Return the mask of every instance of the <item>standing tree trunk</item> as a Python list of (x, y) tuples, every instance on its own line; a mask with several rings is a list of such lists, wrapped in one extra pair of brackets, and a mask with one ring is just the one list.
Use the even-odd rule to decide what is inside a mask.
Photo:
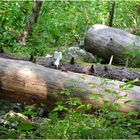
[(43, 1), (41, 0), (34, 0), (32, 10), (30, 14), (27, 22), (21, 35), (19, 40), (20, 44), (21, 44), (25, 45), (27, 41), (28, 36), (31, 34), (33, 25), (34, 25), (35, 22), (36, 24), (39, 14), (42, 4)]
[(114, 12), (115, 8), (115, 1), (112, 1), (111, 6), (111, 8), (109, 14), (109, 26), (112, 27), (113, 25)]
[(91, 23), (90, 19), (87, 9), (84, 4), (83, 2), (82, 4), (83, 12), (85, 17), (86, 23), (86, 29), (87, 31), (90, 25), (90, 21)]

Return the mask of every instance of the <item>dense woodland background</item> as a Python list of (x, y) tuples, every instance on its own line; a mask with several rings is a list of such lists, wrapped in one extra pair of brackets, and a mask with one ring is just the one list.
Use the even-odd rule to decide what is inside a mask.
[[(1, 9), (1, 25), (0, 29), (1, 35), (1, 45), (5, 50), (9, 52), (28, 55), (34, 50), (35, 55), (45, 55), (49, 51), (54, 48), (58, 47), (62, 48), (77, 44), (74, 36), (79, 34), (80, 39), (84, 41), (84, 35), (88, 28), (97, 23), (108, 25), (110, 21), (109, 15), (112, 7), (113, 1), (107, 0), (80, 1), (58, 1), (44, 1), (39, 15), (37, 23), (35, 23), (33, 27), (33, 31), (30, 37), (28, 44), (24, 47), (18, 43), (20, 37), (26, 23), (31, 12), (33, 1), (0, 1)], [(140, 4), (139, 0), (130, 1), (126, 0), (117, 0), (115, 3), (115, 9), (113, 21), (113, 27), (119, 28), (124, 30), (128, 30), (128, 31), (137, 35), (140, 35), (140, 8), (139, 4)]]
[[(72, 46), (77, 47), (81, 45), (85, 39), (85, 35), (90, 27), (95, 24), (103, 24), (108, 26), (125, 30), (139, 37), (140, 35), (140, 0), (87, 0), (83, 1), (59, 0), (54, 0), (50, 1), (46, 0), (42, 1), (38, 0), (13, 0), (9, 1), (1, 0), (0, 4), (0, 89), (0, 115), (0, 139), (5, 139), (9, 138), (14, 139), (24, 139), (26, 138), (39, 139), (105, 139), (140, 138), (140, 132), (139, 95), (140, 83), (139, 79), (140, 73), (140, 60), (139, 51), (135, 51), (129, 52), (129, 65), (126, 60), (126, 63), (123, 68), (118, 63), (116, 67), (111, 65), (100, 65), (99, 63), (106, 63), (102, 58), (95, 56), (96, 60), (94, 62), (97, 68), (95, 73), (93, 66), (93, 61), (90, 61), (88, 56), (86, 59), (76, 59), (75, 65), (71, 65), (73, 62), (73, 58), (68, 57), (68, 65), (66, 62), (65, 53), (63, 55), (62, 63), (66, 63), (64, 67), (58, 70), (51, 69), (36, 65), (41, 63), (44, 65), (44, 61), (36, 61), (43, 58), (48, 54), (53, 55), (55, 50), (63, 51)], [(21, 76), (26, 72), (27, 65), (31, 70), (33, 74), (37, 74), (42, 78), (49, 78), (53, 85), (49, 87), (50, 102), (58, 98), (60, 94), (62, 100), (55, 101), (55, 107), (52, 109), (44, 102), (40, 104), (36, 104), (39, 100), (43, 101), (42, 94), (44, 89), (40, 90), (40, 85), (45, 83), (36, 83), (40, 80), (35, 81), (36, 87), (31, 85), (28, 89), (23, 83), (16, 82), (25, 79)], [(104, 74), (102, 70), (110, 72), (107, 78), (120, 80), (115, 82), (120, 86), (116, 89), (115, 85), (108, 83), (108, 79), (103, 79), (100, 84), (86, 83), (86, 80), (98, 83), (98, 80), (104, 78)], [(23, 95), (25, 94), (29, 99), (28, 94), (38, 95), (34, 100), (35, 105), (25, 105)], [(66, 85), (67, 77), (75, 77), (74, 81), (69, 81), (70, 87), (60, 91), (59, 86), (57, 84), (62, 82)], [(90, 89), (93, 93), (87, 100), (86, 91), (81, 95), (77, 97), (73, 97), (75, 91), (82, 92), (83, 89)], [(117, 97), (112, 101), (107, 101), (102, 94), (103, 90), (108, 96), (107, 97), (113, 96)], [(15, 103), (3, 100), (9, 96), (23, 103)], [(9, 74), (13, 74), (13, 78), (7, 80), (3, 75), (6, 75), (7, 70)], [(124, 100), (123, 110), (120, 111), (121, 105), (115, 102), (118, 100)], [(8, 87), (15, 89), (6, 95), (5, 89)], [(19, 71), (14, 71), (14, 67), (17, 70), (24, 70), (20, 77), (17, 73)], [(86, 73), (79, 81), (79, 77), (77, 73)], [(103, 101), (101, 107), (97, 106), (99, 98)], [(83, 67), (90, 67), (90, 71), (83, 72)], [(91, 69), (97, 78), (91, 78)], [(132, 100), (127, 100), (127, 94), (131, 95)], [(24, 76), (27, 78), (27, 83), (32, 82), (33, 78), (29, 81), (28, 76)], [(16, 60), (2, 59), (3, 56), (7, 58), (17, 59)], [(93, 101), (94, 104), (89, 104), (89, 99)], [(133, 105), (137, 110), (131, 111), (131, 106), (133, 110)], [(123, 78), (121, 74), (123, 74), (129, 79)], [(45, 59), (45, 65), (50, 66)], [(135, 68), (131, 69), (126, 69), (130, 66)], [(40, 4), (36, 10), (33, 8)], [(19, 58), (25, 60), (27, 61), (19, 61)], [(118, 81), (124, 81), (123, 85)], [(109, 86), (113, 89), (105, 88)], [(25, 33), (28, 29), (29, 34)], [(19, 88), (21, 93), (17, 92)], [(29, 60), (34, 63), (27, 62)], [(85, 99), (85, 103), (84, 101), (80, 99)], [(96, 93), (97, 90), (100, 94)]]

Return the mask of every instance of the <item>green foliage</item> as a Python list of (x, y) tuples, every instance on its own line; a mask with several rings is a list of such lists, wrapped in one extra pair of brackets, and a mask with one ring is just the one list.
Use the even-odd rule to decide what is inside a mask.
[[(108, 24), (110, 6), (111, 2), (110, 0), (106, 1), (102, 0), (82, 1), (59, 1), (53, 0), (55, 1), (44, 1), (41, 10), (38, 21), (34, 26), (32, 34), (29, 39), (28, 45), (35, 53), (35, 55), (43, 55), (47, 53), (48, 48), (53, 48), (57, 49), (57, 47), (64, 48), (62, 47), (67, 47), (71, 45), (75, 45), (77, 43), (74, 36), (78, 34), (83, 41), (85, 33), (90, 26), (97, 23)], [(24, 49), (17, 44), (21, 33), (31, 11), (33, 1), (5, 1), (7, 2), (0, 1), (0, 20), (1, 44), (0, 46), (9, 50), (13, 53), (22, 53), (26, 55), (30, 55), (30, 49)], [(140, 3), (139, 0), (131, 1), (131, 0), (124, 1), (116, 0), (116, 4), (114, 20), (114, 27), (123, 28), (121, 29), (130, 28), (138, 28), (135, 33), (135, 34), (139, 35), (140, 20), (139, 11), (138, 11)]]
[(0, 47), (6, 48), (8, 47), (12, 48), (17, 42), (20, 35), (21, 30), (22, 31), (28, 17), (30, 10), (31, 10), (32, 2), (26, 1), (2, 1), (4, 0), (0, 1), (0, 34)]
[[(38, 130), (34, 132), (40, 135), (39, 136), (39, 137), (44, 138), (55, 139), (53, 138), (60, 139), (112, 139), (133, 138), (139, 138), (140, 135), (139, 130), (140, 120), (138, 119), (139, 113), (137, 112), (131, 112), (127, 114), (127, 115), (120, 112), (116, 112), (120, 107), (121, 106), (115, 102), (119, 99), (127, 98), (125, 97), (128, 95), (120, 96), (118, 92), (108, 89), (105, 88), (106, 84), (107, 86), (108, 81), (103, 81), (100, 88), (103, 88), (106, 94), (111, 94), (116, 96), (116, 98), (112, 101), (111, 102), (104, 99), (103, 93), (99, 94), (94, 93), (91, 97), (95, 103), (100, 97), (104, 101), (102, 107), (103, 108), (95, 108), (94, 106), (94, 110), (92, 110), (91, 105), (84, 105), (79, 99), (73, 98), (72, 97), (70, 93), (70, 90), (66, 90), (62, 91), (62, 95), (65, 95), (65, 98), (68, 97), (65, 102), (61, 101), (62, 102), (58, 102), (56, 107), (50, 115), (48, 120), (43, 122), (39, 129)], [(120, 90), (128, 90), (134, 87), (131, 85), (135, 82), (134, 81), (130, 81), (130, 82), (120, 86)], [(130, 103), (132, 102), (130, 100), (125, 102), (125, 104)], [(77, 110), (82, 107), (85, 110)], [(93, 88), (95, 88), (95, 85), (93, 84)], [(61, 115), (60, 117), (60, 113), (61, 111)], [(63, 113), (63, 118), (62, 116)]]
[(135, 46), (135, 45), (134, 43), (133, 49), (129, 50), (130, 49), (126, 49), (124, 54), (125, 54), (128, 60), (128, 66), (131, 67), (140, 67), (140, 60), (139, 62), (140, 58), (140, 49), (139, 48), (140, 46)]
[[(90, 88), (97, 88), (99, 92), (91, 94), (90, 98), (95, 104), (94, 110), (90, 104), (85, 105), (79, 98), (73, 98), (73, 91), (80, 88), (74, 86), (77, 84), (72, 81), (65, 81), (69, 83), (69, 89), (64, 89), (60, 93), (64, 100), (57, 102), (55, 108), (50, 113), (48, 118), (41, 118), (37, 113), (37, 106), (28, 106), (17, 104), (7, 103), (0, 100), (0, 139), (23, 139), (27, 138), (60, 139), (109, 139), (136, 138), (140, 138), (139, 126), (140, 126), (139, 112), (130, 112), (126, 115), (115, 111), (119, 110), (120, 106), (117, 102), (118, 99), (125, 99), (128, 95), (120, 96), (119, 92), (106, 88), (108, 81), (106, 80), (102, 81), (100, 85), (98, 86), (90, 82)], [(75, 39), (75, 35), (79, 36), (81, 41), (84, 39), (84, 35), (88, 28), (94, 24), (99, 23), (107, 25), (111, 0), (74, 1), (61, 0), (59, 1), (44, 1), (39, 17), (38, 21), (34, 26), (32, 34), (29, 38), (28, 44), (24, 47), (18, 43), (19, 38), (28, 19), (32, 7), (33, 1), (2, 1), (0, 3), (0, 48), (2, 48), (9, 53), (16, 53), (27, 56), (31, 54), (38, 56), (44, 55), (49, 52), (58, 48), (62, 49), (69, 46), (77, 44)], [(114, 19), (114, 27), (125, 29), (126, 28), (138, 28), (134, 33), (140, 36), (140, 14), (138, 10), (140, 4), (139, 0), (132, 1), (130, 0), (116, 0), (116, 5)], [(139, 58), (138, 51), (135, 50), (126, 54), (131, 58), (132, 67), (133, 66), (139, 65)], [(132, 81), (120, 86), (120, 90), (127, 90), (133, 87), (133, 81)], [(22, 114), (29, 120), (35, 123), (31, 124), (20, 117), (16, 115), (9, 115), (14, 112)], [(105, 99), (105, 95), (115, 96), (114, 100), (110, 101)], [(103, 102), (101, 108), (97, 107), (96, 102), (102, 98)], [(132, 100), (125, 100), (124, 104), (131, 104)], [(102, 59), (96, 59), (101, 63)], [(80, 77), (84, 80), (86, 77)]]
[(121, 127), (120, 127), (115, 124), (111, 126), (111, 120), (102, 118), (97, 118), (97, 117), (92, 115), (82, 114), (71, 112), (73, 113), (68, 114), (64, 120), (60, 120), (57, 116), (55, 121), (50, 118), (50, 120), (46, 122), (43, 123), (41, 127), (37, 133), (39, 133), (41, 138), (58, 139), (98, 139), (117, 138), (128, 138), (128, 135), (130, 135), (129, 131), (126, 130)]
[[(0, 123), (4, 124), (0, 127), (0, 132), (1, 136), (0, 138), (28, 138), (37, 139), (35, 138), (43, 139), (47, 139), (45, 138), (52, 139), (112, 139), (135, 138), (140, 138), (139, 127), (140, 125), (139, 112), (130, 112), (126, 114), (116, 111), (120, 109), (120, 105), (116, 101), (119, 99), (125, 99), (128, 95), (120, 96), (118, 92), (105, 88), (109, 81), (105, 80), (106, 81), (102, 81), (99, 87), (100, 88), (107, 94), (115, 96), (114, 101), (109, 101), (105, 99), (102, 92), (98, 93), (99, 94), (94, 93), (91, 98), (95, 104), (98, 99), (102, 99), (103, 103), (101, 107), (94, 106), (94, 108), (89, 104), (83, 104), (81, 100), (78, 98), (73, 97), (73, 87), (72, 91), (69, 89), (65, 89), (59, 93), (66, 99), (57, 102), (55, 107), (50, 113), (48, 118), (41, 118), (37, 116), (36, 110), (37, 110), (35, 105), (31, 106), (24, 106), (24, 109), (20, 109), (20, 106), (18, 107), (21, 115), (22, 114), (29, 117), (27, 118), (31, 120), (36, 120), (33, 125), (28, 122), (22, 119), (21, 117), (13, 115), (11, 111), (7, 113), (2, 117), (3, 122)], [(133, 87), (134, 80), (129, 82), (120, 86), (120, 90), (128, 90)], [(131, 104), (131, 100), (126, 100), (125, 104)], [(98, 87), (94, 85), (90, 84), (93, 89)]]

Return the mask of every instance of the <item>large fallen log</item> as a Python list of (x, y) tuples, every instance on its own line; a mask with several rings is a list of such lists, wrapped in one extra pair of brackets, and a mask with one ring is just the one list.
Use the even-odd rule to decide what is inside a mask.
[[(108, 100), (111, 102), (115, 101), (121, 105), (120, 111), (126, 112), (134, 110), (140, 111), (140, 87), (135, 86), (131, 89), (121, 90), (119, 86), (124, 84), (123, 82), (108, 80), (92, 76), (70, 72), (61, 72), (63, 71), (48, 68), (35, 64), (26, 61), (12, 60), (0, 58), (0, 98), (5, 99), (21, 102), (30, 103), (45, 103), (49, 105), (49, 107), (53, 107), (55, 102), (58, 100), (62, 100), (66, 99), (60, 94), (61, 89), (70, 88), (72, 91), (72, 95), (78, 97), (85, 103), (90, 103), (94, 105), (96, 105), (95, 104), (100, 106), (102, 103), (102, 98), (96, 102), (93, 101), (89, 96), (96, 94), (103, 94), (104, 96), (104, 100)], [(124, 102), (132, 99), (133, 103), (131, 104), (125, 104)], [(116, 96), (125, 96), (127, 97), (118, 98), (120, 99), (116, 100)], [(111, 93), (107, 93), (110, 92), (111, 90)], [(115, 93), (117, 92), (118, 94)]]
[(140, 56), (140, 37), (134, 35), (127, 32), (123, 30), (118, 29), (109, 27), (104, 25), (97, 24), (95, 25), (94, 25), (88, 30), (86, 34), (84, 48), (88, 51), (102, 58), (107, 61), (108, 63), (110, 58), (113, 54), (114, 57), (113, 62), (118, 63), (125, 63), (127, 57), (132, 57), (127, 55), (131, 52), (135, 53), (134, 52), (134, 51), (138, 53), (136, 50), (139, 50), (139, 52), (138, 56)]
[[(70, 71), (78, 73), (84, 73), (90, 75), (97, 76), (99, 77), (112, 79), (121, 81), (125, 82), (134, 80), (138, 79), (138, 81), (133, 84), (140, 86), (140, 68), (129, 68), (117, 66), (110, 65), (98, 64), (92, 64), (87, 63), (86, 66), (82, 65), (76, 63), (72, 65), (73, 64), (67, 63), (61, 63), (59, 69), (63, 71)], [(52, 68), (56, 68), (53, 64), (52, 66), (53, 60), (48, 58), (46, 59), (38, 59), (37, 58), (36, 63), (42, 65), (46, 67)]]
[[(61, 63), (60, 61), (60, 65), (58, 69), (59, 69), (63, 71), (69, 71), (79, 73), (84, 73), (90, 75), (106, 78), (117, 80), (125, 82), (133, 80), (138, 79), (140, 80), (140, 68), (130, 68), (115, 66), (111, 65), (97, 64), (86, 64), (86, 66), (75, 63), (76, 64), (64, 63), (65, 62)], [(47, 58), (43, 57), (45, 58), (37, 58), (35, 63), (47, 67), (55, 69), (57, 68), (53, 65), (54, 60), (51, 58)], [(0, 58), (3, 58), (17, 60), (22, 60), (26, 61), (30, 60), (28, 58), (18, 57), (11, 55), (3, 53), (0, 53)], [(140, 81), (138, 81), (133, 84), (140, 86)]]

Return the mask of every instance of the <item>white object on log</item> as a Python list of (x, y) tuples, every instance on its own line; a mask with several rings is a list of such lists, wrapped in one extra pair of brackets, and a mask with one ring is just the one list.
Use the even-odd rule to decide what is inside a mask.
[(55, 64), (57, 68), (58, 68), (60, 61), (62, 58), (62, 52), (55, 51), (54, 55), (54, 59), (56, 59), (54, 63), (54, 66)]
[(109, 62), (109, 65), (112, 65), (113, 57), (113, 55), (112, 55)]

